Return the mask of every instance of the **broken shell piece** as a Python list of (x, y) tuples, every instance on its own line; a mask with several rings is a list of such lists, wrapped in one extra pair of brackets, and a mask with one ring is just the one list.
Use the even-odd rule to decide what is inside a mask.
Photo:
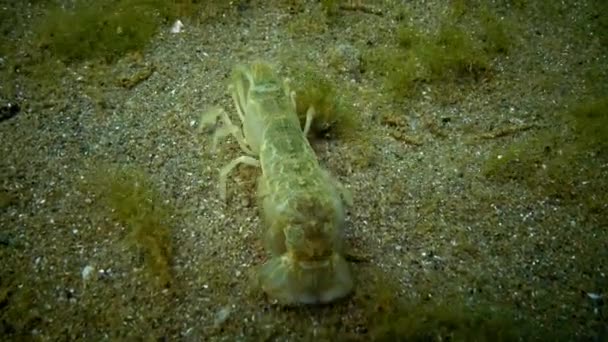
[(232, 309), (227, 305), (220, 309), (216, 314), (215, 321), (214, 319), (214, 324), (217, 328), (218, 327), (224, 323), (228, 318), (231, 313)]
[(179, 33), (181, 32), (184, 25), (179, 19), (175, 21), (170, 30), (171, 33)]
[(81, 275), (84, 281), (87, 281), (92, 275), (94, 271), (94, 267), (90, 265), (88, 265), (84, 267), (81, 273)]

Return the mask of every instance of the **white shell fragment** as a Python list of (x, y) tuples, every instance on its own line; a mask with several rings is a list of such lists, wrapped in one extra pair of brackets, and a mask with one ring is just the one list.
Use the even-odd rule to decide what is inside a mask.
[(82, 278), (85, 282), (86, 281), (90, 278), (94, 271), (94, 267), (90, 265), (88, 265), (84, 267), (81, 273)]
[(231, 306), (225, 306), (219, 310), (216, 314), (215, 321), (214, 319), (214, 324), (215, 326), (219, 326), (223, 324), (228, 318), (232, 311), (230, 307)]
[(171, 33), (180, 33), (182, 30), (184, 26), (184, 25), (179, 19), (175, 21), (170, 30)]

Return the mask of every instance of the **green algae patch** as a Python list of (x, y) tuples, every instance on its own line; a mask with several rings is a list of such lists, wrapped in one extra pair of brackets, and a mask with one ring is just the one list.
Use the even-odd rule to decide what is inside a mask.
[(337, 15), (339, 11), (340, 0), (321, 0), (321, 7), (324, 13), (329, 16)]
[(56, 57), (66, 62), (95, 59), (101, 59), (110, 62), (131, 51), (139, 51), (143, 49), (157, 32), (161, 25), (169, 26), (176, 19), (197, 18), (199, 14), (205, 17), (213, 16), (228, 9), (231, 5), (223, 1), (206, 1), (202, 3), (190, 0), (165, 1), (161, 0), (122, 0), (88, 1), (76, 1), (72, 7), (51, 6), (36, 28), (38, 45), (49, 50)]
[(397, 72), (389, 74), (387, 81), (391, 89), (399, 93), (410, 94), (420, 83), (453, 82), (458, 80), (469, 79), (478, 80), (489, 68), (489, 62), (488, 57), (479, 43), (466, 31), (450, 24), (444, 24), (436, 33), (429, 35), (413, 32), (413, 28), (405, 27), (400, 32), (400, 44), (407, 48), (402, 60), (392, 62), (399, 64), (393, 69)]
[(111, 61), (129, 51), (142, 49), (156, 32), (159, 25), (170, 9), (166, 2), (158, 0), (145, 1), (135, 0), (125, 0), (123, 1), (96, 1), (92, 2), (78, 1), (72, 9), (57, 7), (50, 10), (37, 29), (40, 45), (48, 48), (53, 55), (65, 61), (83, 60), (100, 58)]
[(468, 303), (456, 294), (440, 298), (407, 298), (398, 295), (400, 287), (395, 281), (390, 279), (379, 271), (373, 271), (364, 288), (365, 293), (359, 292), (354, 299), (362, 307), (365, 313), (364, 318), (369, 340), (376, 341), (515, 341), (526, 340), (532, 337), (534, 333), (533, 329), (517, 318), (516, 314), (506, 309), (503, 305), (486, 303)]
[(578, 147), (584, 149), (588, 149), (594, 152), (605, 155), (608, 144), (608, 96), (582, 103), (576, 106), (571, 110), (566, 112), (567, 118), (571, 119), (574, 130), (577, 140)]
[(525, 185), (543, 195), (568, 201), (576, 201), (592, 212), (601, 212), (608, 201), (608, 184), (603, 166), (608, 159), (607, 148), (608, 142), (608, 97), (601, 97), (578, 103), (558, 116), (558, 120), (567, 122), (567, 129), (558, 129), (560, 124), (529, 135), (516, 142), (494, 149), (482, 167), (482, 172), (488, 179), (502, 183), (514, 181)]
[(0, 211), (11, 206), (19, 203), (19, 198), (17, 193), (2, 189), (0, 189)]
[[(42, 313), (36, 307), (36, 303), (41, 300), (34, 289), (30, 286), (23, 286), (24, 277), (23, 273), (30, 271), (25, 264), (18, 268), (9, 266), (2, 266), (4, 268), (0, 274), (0, 334), (4, 336), (3, 340), (31, 340), (31, 331), (40, 324), (44, 317)], [(4, 260), (10, 260), (0, 253)]]
[(461, 303), (454, 303), (436, 304), (428, 302), (413, 302), (409, 303), (403, 303), (380, 314), (374, 319), (371, 332), (372, 340), (381, 341), (443, 341), (447, 340), (454, 341), (519, 341), (522, 333), (513, 319), (505, 315), (498, 314), (488, 309), (472, 308), (467, 307)]
[(401, 25), (395, 36), (396, 45), (370, 49), (363, 54), (363, 68), (365, 72), (372, 71), (384, 76), (386, 85), (397, 97), (411, 97), (419, 92), (423, 86), (434, 86), (440, 88), (437, 93), (449, 93), (450, 88), (483, 80), (491, 76), (493, 59), (510, 51), (513, 45), (514, 26), (508, 21), (485, 9), (476, 9), (473, 5), (466, 10), (453, 4), (448, 14), (441, 19), (438, 28), (430, 32), (423, 31), (410, 24)]
[(308, 70), (302, 73), (296, 92), (296, 111), (303, 127), (306, 120), (306, 113), (310, 107), (314, 107), (315, 113), (311, 128), (311, 133), (316, 136), (325, 136), (333, 133), (339, 136), (343, 136), (348, 135), (357, 129), (358, 122), (353, 111), (343, 102), (335, 84), (328, 78), (323, 76), (316, 72)]
[(516, 30), (515, 25), (511, 21), (500, 18), (486, 8), (484, 8), (479, 15), (479, 22), (481, 27), (481, 31), (479, 35), (483, 45), (483, 49), (488, 53), (492, 55), (504, 54), (508, 54), (515, 45), (512, 35)]
[(351, 104), (354, 102), (353, 93), (348, 91), (345, 87), (341, 87), (329, 76), (323, 75), (312, 66), (295, 63), (289, 64), (295, 71), (293, 75), (295, 93), (296, 111), (302, 127), (305, 126), (307, 110), (314, 107), (314, 115), (309, 135), (313, 139), (338, 139), (348, 143), (353, 152), (352, 157), (349, 162), (353, 167), (362, 168), (369, 166), (373, 158), (373, 150), (371, 141), (373, 137), (369, 130), (364, 129), (364, 120)]
[(143, 171), (130, 167), (111, 167), (102, 167), (92, 173), (88, 182), (84, 185), (85, 189), (95, 194), (112, 219), (127, 229), (125, 240), (129, 246), (138, 252), (143, 258), (146, 268), (161, 287), (169, 287), (172, 279), (170, 266), (173, 252), (172, 247), (170, 226), (173, 209), (168, 203), (164, 201), (162, 195), (156, 188), (149, 177)]

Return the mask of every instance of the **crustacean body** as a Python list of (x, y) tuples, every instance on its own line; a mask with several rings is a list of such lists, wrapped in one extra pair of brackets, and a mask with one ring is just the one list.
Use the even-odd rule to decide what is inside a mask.
[(314, 115), (314, 109), (308, 109), (305, 128), (301, 128), (296, 112), (294, 93), (290, 92), (287, 84), (281, 81), (268, 64), (261, 62), (256, 62), (249, 65), (237, 66), (234, 70), (230, 87), (242, 128), (232, 123), (226, 112), (219, 108), (202, 116), (201, 125), (212, 124), (219, 118), (223, 125), (216, 132), (214, 141), (229, 134), (233, 135), (246, 154), (235, 159), (221, 169), (219, 184), (221, 198), (226, 199), (226, 184), (228, 175), (237, 165), (242, 163), (261, 168), (262, 174), (258, 180), (257, 198), (265, 227), (265, 243), (272, 257), (259, 269), (258, 280), (263, 290), (271, 297), (284, 304), (298, 304), (326, 303), (349, 295), (354, 285), (349, 267), (343, 255), (344, 203), (350, 202), (347, 191), (321, 167), (313, 150), (306, 137)]

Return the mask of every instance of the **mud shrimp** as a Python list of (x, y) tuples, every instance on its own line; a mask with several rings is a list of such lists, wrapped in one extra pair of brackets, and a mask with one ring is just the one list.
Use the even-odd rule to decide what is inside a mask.
[(261, 168), (262, 173), (258, 180), (257, 198), (266, 231), (263, 239), (272, 257), (258, 269), (257, 277), (261, 288), (271, 297), (284, 304), (304, 304), (327, 303), (347, 296), (353, 289), (353, 280), (349, 266), (343, 255), (344, 206), (351, 203), (350, 195), (343, 186), (321, 167), (313, 150), (306, 137), (314, 116), (314, 108), (308, 109), (304, 130), (300, 125), (295, 106), (295, 93), (290, 91), (288, 83), (281, 80), (269, 65), (263, 62), (256, 62), (238, 66), (233, 71), (230, 89), (242, 128), (232, 123), (227, 113), (219, 107), (201, 116), (201, 125), (206, 126), (213, 124), (219, 119), (222, 124), (214, 136), (214, 149), (218, 140), (228, 135), (234, 136), (245, 155), (238, 157), (220, 169), (219, 190), (221, 198), (226, 200), (226, 182), (229, 174), (239, 163)]

